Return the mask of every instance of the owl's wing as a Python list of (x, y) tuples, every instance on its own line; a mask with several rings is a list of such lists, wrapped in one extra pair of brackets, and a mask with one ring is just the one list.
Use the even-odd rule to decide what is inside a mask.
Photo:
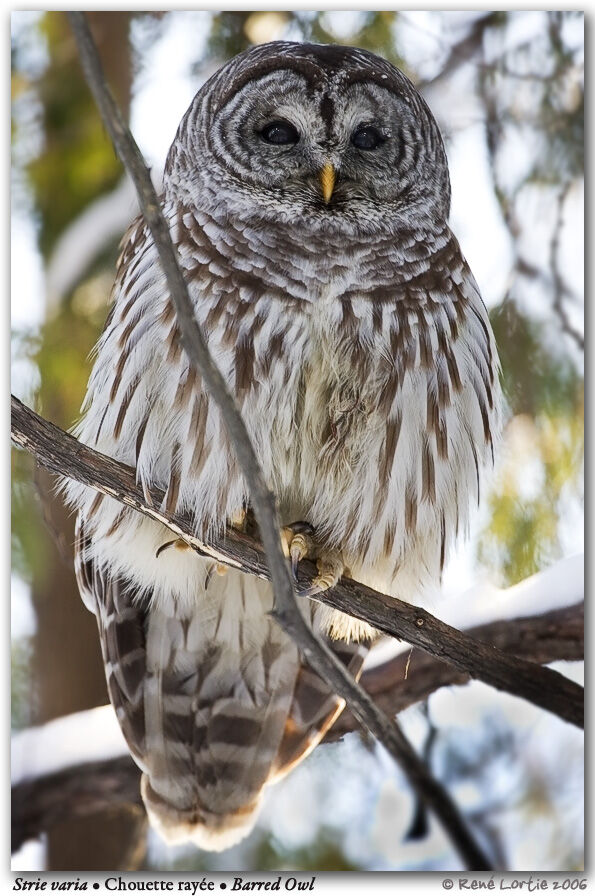
[(107, 575), (94, 560), (87, 557), (90, 540), (80, 516), (76, 523), (75, 542), (75, 571), (80, 592), (85, 604), (96, 616), (109, 696), (125, 738), (136, 762), (145, 771), (144, 757), (146, 752), (144, 707), (144, 689), (147, 671), (146, 656), (146, 634), (147, 614), (143, 604), (134, 601), (126, 582), (120, 578)]
[[(271, 776), (271, 782), (279, 779), (285, 775), (311, 752), (323, 738), (342, 711), (346, 702), (331, 691), (327, 683), (306, 664), (302, 662), (297, 677), (291, 707), (284, 729), (283, 736)], [(355, 680), (359, 679), (365, 659), (371, 646), (369, 642), (350, 643), (323, 638), (327, 645), (347, 669)]]
[[(110, 698), (134, 759), (143, 771), (142, 795), (153, 823), (170, 842), (190, 840), (205, 849), (224, 849), (241, 839), (253, 826), (264, 786), (281, 776), (314, 748), (341, 710), (342, 704), (317, 675), (301, 663), (296, 647), (268, 614), (272, 601), (270, 584), (230, 569), (225, 576), (209, 575), (192, 605), (155, 606), (147, 595), (136, 594), (129, 582), (104, 570), (87, 549), (90, 538), (80, 520), (77, 529), (77, 574), (83, 598), (97, 618)], [(334, 642), (333, 648), (354, 672), (362, 667), (364, 647)]]

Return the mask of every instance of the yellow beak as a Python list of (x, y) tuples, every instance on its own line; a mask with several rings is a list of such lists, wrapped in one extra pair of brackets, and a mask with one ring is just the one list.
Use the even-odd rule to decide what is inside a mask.
[(336, 172), (334, 167), (330, 162), (326, 162), (320, 172), (319, 176), (322, 193), (325, 202), (328, 203), (330, 200), (334, 189), (336, 178)]

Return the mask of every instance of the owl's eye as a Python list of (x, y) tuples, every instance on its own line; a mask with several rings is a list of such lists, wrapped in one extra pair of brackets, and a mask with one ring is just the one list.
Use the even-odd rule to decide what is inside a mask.
[(364, 125), (357, 128), (352, 135), (351, 142), (356, 148), (367, 151), (376, 149), (384, 143), (386, 138), (375, 127), (368, 125)]
[(276, 120), (263, 127), (259, 134), (265, 142), (275, 145), (286, 145), (298, 143), (299, 138), (299, 134), (296, 128), (288, 122), (281, 120)]

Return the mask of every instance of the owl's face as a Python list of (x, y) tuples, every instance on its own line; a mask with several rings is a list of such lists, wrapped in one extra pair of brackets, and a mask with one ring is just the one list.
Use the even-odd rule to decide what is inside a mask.
[(443, 220), (448, 216), (449, 196), (448, 174), (442, 141), (436, 123), (424, 102), (404, 75), (383, 59), (353, 48), (281, 43), (260, 46), (232, 60), (198, 93), (177, 134), (185, 152), (171, 152), (166, 172), (172, 181), (192, 183), (198, 202), (213, 200), (230, 215), (248, 212), (252, 219), (313, 223), (325, 228), (342, 228), (348, 223), (361, 229), (418, 225), (423, 215)]

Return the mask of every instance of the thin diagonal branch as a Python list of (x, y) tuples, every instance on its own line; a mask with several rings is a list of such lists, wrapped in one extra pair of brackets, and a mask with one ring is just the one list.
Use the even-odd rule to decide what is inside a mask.
[(143, 215), (151, 231), (175, 309), (182, 342), (191, 366), (198, 371), (219, 408), (248, 487), (252, 505), (264, 545), (275, 597), (275, 615), (284, 630), (292, 637), (311, 666), (347, 701), (357, 718), (380, 740), (406, 773), (412, 785), (437, 815), (470, 868), (489, 868), (489, 862), (474, 841), (456, 807), (442, 786), (432, 777), (399, 728), (383, 715), (364, 691), (352, 679), (330, 650), (315, 636), (306, 623), (296, 603), (289, 568), (282, 551), (280, 528), (274, 497), (268, 489), (244, 424), (220, 372), (212, 360), (205, 341), (194, 315), (193, 308), (174, 248), (144, 161), (107, 87), (96, 48), (83, 13), (67, 13), (76, 38), (85, 75), (117, 152), (134, 181)]

